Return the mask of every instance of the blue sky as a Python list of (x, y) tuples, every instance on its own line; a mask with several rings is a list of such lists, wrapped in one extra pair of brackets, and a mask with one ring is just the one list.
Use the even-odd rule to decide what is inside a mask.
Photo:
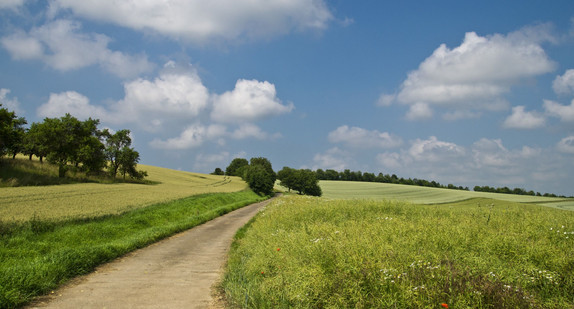
[(70, 113), (80, 119), (100, 118), (102, 128), (131, 129), (134, 145), (141, 155), (141, 163), (197, 172), (211, 172), (217, 167), (225, 168), (234, 157), (268, 157), (277, 171), (284, 166), (299, 168), (347, 169), (425, 179), (471, 187), (478, 185), (520, 187), (529, 190), (574, 196), (574, 1), (407, 1), (279, 0), (155, 1), (69, 0), (0, 0), (0, 102), (31, 122)]

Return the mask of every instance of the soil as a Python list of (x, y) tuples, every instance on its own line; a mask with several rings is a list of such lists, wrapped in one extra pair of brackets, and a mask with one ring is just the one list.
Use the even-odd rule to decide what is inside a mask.
[(177, 308), (223, 308), (224, 302), (221, 292), (215, 288), (221, 276), (233, 237), (239, 228), (246, 224), (269, 200), (244, 207), (189, 230), (139, 250), (133, 252), (110, 263), (100, 266), (91, 274), (74, 279), (64, 286), (46, 296), (40, 297), (27, 308)]

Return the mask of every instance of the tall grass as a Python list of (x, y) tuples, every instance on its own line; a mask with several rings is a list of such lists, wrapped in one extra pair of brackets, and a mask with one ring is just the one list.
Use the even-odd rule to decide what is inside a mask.
[(8, 222), (0, 225), (0, 290), (0, 308), (11, 308), (20, 306), (30, 301), (32, 297), (48, 292), (72, 277), (90, 272), (98, 265), (163, 238), (192, 227), (243, 206), (261, 200), (259, 196), (250, 191), (242, 191), (233, 193), (209, 194), (199, 195), (166, 203), (154, 205), (118, 215), (109, 215), (92, 219), (87, 218), (68, 221), (52, 221), (35, 218), (24, 223)]
[(249, 227), (240, 234), (232, 248), (223, 285), (231, 306), (249, 308), (439, 308), (444, 304), (452, 308), (574, 308), (574, 212), (504, 201), (477, 199), (450, 204), (426, 206), (394, 201), (354, 200), (335, 200), (294, 196), (287, 196), (273, 202), (251, 222)]

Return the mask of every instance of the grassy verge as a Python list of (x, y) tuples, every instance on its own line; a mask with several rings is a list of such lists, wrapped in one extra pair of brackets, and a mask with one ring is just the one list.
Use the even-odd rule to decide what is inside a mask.
[(413, 205), (405, 202), (364, 200), (335, 200), (294, 196), (287, 196), (272, 202), (239, 236), (232, 247), (223, 286), (230, 303), (235, 307), (258, 308), (442, 308), (442, 303), (451, 308), (574, 308), (574, 212), (490, 199), (476, 199), (441, 205)]
[(72, 277), (87, 273), (99, 265), (156, 241), (207, 221), (238, 208), (263, 199), (249, 190), (233, 193), (209, 194), (199, 195), (167, 203), (154, 205), (118, 215), (109, 215), (103, 217), (62, 222), (39, 220), (33, 220), (19, 224), (14, 223), (0, 224), (0, 299), (0, 308), (11, 308), (20, 306), (28, 302), (35, 296), (49, 292)]

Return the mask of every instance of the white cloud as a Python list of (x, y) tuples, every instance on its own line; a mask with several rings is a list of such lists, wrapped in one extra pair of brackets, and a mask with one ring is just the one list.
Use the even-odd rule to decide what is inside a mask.
[(24, 4), (24, 0), (0, 0), (0, 9), (15, 9), (23, 5)]
[(324, 153), (315, 155), (313, 161), (314, 161), (314, 165), (312, 169), (331, 169), (339, 171), (342, 171), (350, 166), (354, 164), (354, 160), (350, 154), (336, 147), (328, 150)]
[(526, 112), (524, 106), (517, 106), (512, 108), (512, 114), (504, 121), (503, 125), (505, 128), (524, 129), (533, 129), (543, 127), (545, 124), (546, 120), (544, 116), (538, 113), (534, 112)]
[(564, 122), (574, 122), (574, 99), (569, 106), (565, 106), (553, 101), (548, 100), (544, 100), (544, 107), (548, 115), (559, 118)]
[(57, 0), (53, 2), (62, 9), (69, 9), (77, 15), (95, 20), (109, 22), (136, 30), (161, 34), (176, 39), (181, 39), (201, 44), (212, 41), (264, 38), (296, 31), (313, 30), (324, 30), (333, 17), (324, 0), (298, 0), (294, 1), (272, 0), (215, 0), (211, 1), (195, 0), (151, 1), (80, 0)]
[(17, 98), (9, 98), (8, 95), (11, 92), (10, 89), (1, 88), (0, 91), (0, 104), (2, 104), (1, 108), (5, 108), (9, 111), (15, 112), (18, 117), (22, 116), (23, 112), (20, 108), (20, 104)]
[(421, 116), (428, 117), (431, 107), (439, 106), (456, 110), (461, 109), (466, 111), (495, 110), (501, 110), (506, 108), (508, 104), (501, 96), (510, 91), (511, 86), (515, 85), (524, 79), (550, 72), (555, 69), (555, 63), (549, 59), (540, 44), (544, 41), (552, 41), (546, 26), (526, 28), (506, 35), (495, 34), (490, 36), (480, 36), (473, 32), (466, 33), (463, 42), (457, 47), (450, 49), (443, 44), (433, 52), (433, 54), (422, 62), (417, 70), (409, 73), (407, 78), (402, 84), (396, 100), (401, 103), (415, 106), (409, 112), (406, 118), (417, 119)]
[(371, 131), (357, 127), (351, 127), (344, 125), (329, 133), (328, 140), (333, 143), (343, 143), (350, 147), (365, 148), (391, 148), (400, 146), (403, 140), (399, 137), (386, 132), (380, 132), (376, 130)]
[(108, 118), (107, 112), (103, 107), (91, 105), (87, 97), (75, 91), (68, 91), (60, 93), (51, 93), (48, 102), (37, 108), (37, 116), (53, 118), (61, 117), (68, 113), (81, 120), (90, 118), (99, 119), (104, 119)]
[(146, 72), (150, 72), (153, 68), (153, 64), (148, 61), (146, 55), (129, 55), (108, 49), (111, 39), (105, 35), (93, 33), (87, 34), (81, 32), (81, 23), (69, 20), (55, 20), (40, 27), (34, 28), (27, 33), (23, 31), (17, 31), (11, 35), (3, 37), (0, 41), (2, 45), (11, 55), (14, 60), (40, 60), (49, 66), (60, 71), (70, 71), (93, 65), (99, 65), (109, 72), (123, 78), (133, 77)]
[(413, 141), (408, 153), (411, 158), (416, 161), (433, 162), (443, 161), (464, 156), (465, 156), (466, 152), (464, 148), (453, 143), (440, 141), (434, 136), (432, 136), (426, 140), (417, 139)]
[(406, 119), (414, 121), (415, 120), (421, 120), (428, 119), (432, 118), (433, 114), (432, 110), (427, 103), (419, 102), (412, 105), (406, 115)]
[(262, 82), (255, 80), (246, 80), (240, 79), (237, 82), (233, 91), (226, 92), (221, 95), (215, 95), (213, 99), (213, 110), (211, 116), (213, 120), (226, 123), (235, 123), (250, 122), (290, 112), (294, 109), (293, 104), (283, 105), (280, 100), (276, 97), (276, 90), (274, 85), (266, 81)]
[(569, 69), (563, 74), (565, 75), (557, 76), (553, 82), (553, 87), (554, 91), (558, 94), (569, 94), (574, 93), (574, 69)]
[[(225, 169), (224, 165), (229, 164), (230, 160), (230, 153), (226, 151), (214, 154), (206, 154), (200, 153), (195, 157), (194, 170), (203, 170), (209, 168), (213, 170), (217, 167), (221, 167), (219, 168)], [(214, 166), (219, 164), (221, 166)]]
[(232, 138), (237, 139), (244, 139), (252, 137), (258, 139), (263, 140), (267, 138), (268, 134), (263, 131), (258, 126), (251, 124), (247, 123), (239, 126), (232, 134)]
[(389, 153), (391, 152), (386, 152), (384, 153), (378, 154), (376, 157), (377, 162), (381, 165), (387, 168), (393, 169), (397, 169), (403, 166), (403, 159), (402, 159), (400, 154), (395, 152)]
[(377, 103), (378, 106), (390, 106), (396, 99), (396, 95), (381, 94), (381, 95), (378, 100)]
[(574, 136), (569, 136), (567, 137), (562, 139), (557, 145), (557, 149), (563, 153), (574, 154)]
[(176, 72), (164, 71), (156, 78), (153, 81), (141, 78), (124, 84), (125, 94), (124, 99), (120, 101), (113, 108), (118, 111), (118, 116), (124, 120), (129, 119), (134, 122), (139, 122), (152, 120), (167, 121), (171, 118), (192, 118), (198, 116), (200, 112), (208, 106), (209, 98), (209, 92), (200, 79), (195, 70), (190, 70), (186, 72)]
[(481, 112), (474, 112), (466, 110), (457, 110), (449, 112), (443, 114), (443, 119), (449, 121), (453, 121), (463, 119), (473, 119), (480, 118), (482, 114)]
[(150, 146), (154, 148), (168, 150), (183, 150), (185, 149), (196, 148), (202, 145), (206, 139), (212, 139), (218, 137), (217, 134), (221, 133), (221, 128), (212, 128), (203, 126), (199, 124), (195, 124), (188, 127), (181, 133), (179, 137), (171, 138), (165, 140), (155, 139), (150, 142)]

